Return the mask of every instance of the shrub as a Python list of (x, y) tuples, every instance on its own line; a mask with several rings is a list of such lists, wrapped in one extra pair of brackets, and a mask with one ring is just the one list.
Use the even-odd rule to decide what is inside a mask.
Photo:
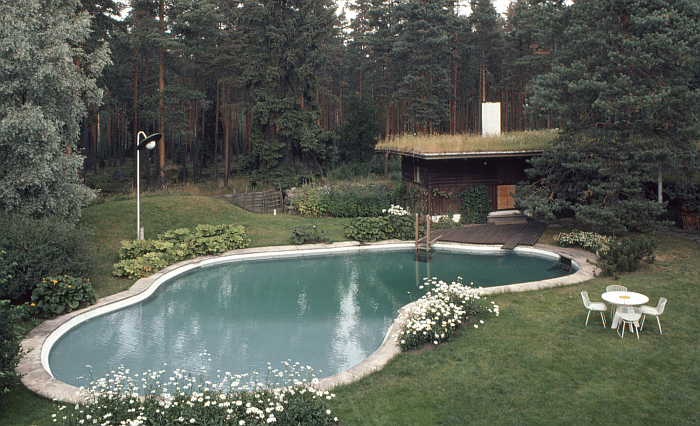
[[(488, 307), (482, 300), (478, 290), (464, 285), (460, 282), (454, 282), (450, 284), (432, 279), (424, 278), (425, 286), (434, 285), (433, 289), (416, 302), (406, 316), (400, 318), (401, 324), (401, 331), (395, 339), (403, 351), (418, 349), (428, 343), (438, 344), (451, 338), (457, 330), (468, 318), (491, 312), (499, 316), (499, 306), (492, 302), (492, 307)], [(478, 329), (478, 324), (473, 325)], [(483, 325), (483, 319), (479, 322)]]
[[(352, 219), (344, 228), (346, 237), (351, 238), (363, 242), (372, 242), (389, 239), (410, 240), (414, 239), (415, 233), (415, 222), (407, 212), (399, 206), (392, 205), (390, 209), (384, 211), (385, 215), (380, 217), (360, 217)], [(425, 225), (421, 224), (419, 230), (419, 235), (425, 235)]]
[(472, 185), (466, 190), (459, 193), (456, 197), (461, 200), (461, 206), (459, 210), (460, 214), (460, 222), (464, 223), (481, 224), (486, 222), (491, 209), (491, 200), (485, 185)]
[[(194, 378), (185, 371), (176, 370), (166, 382), (163, 372), (148, 372), (134, 378), (128, 375), (128, 371), (121, 368), (115, 372), (92, 383), (86, 393), (87, 404), (76, 406), (74, 410), (61, 406), (54, 420), (66, 425), (94, 424), (153, 425), (197, 424), (202, 425), (259, 425), (270, 424), (296, 426), (325, 426), (335, 424), (337, 420), (328, 406), (328, 401), (335, 396), (327, 391), (322, 392), (311, 388), (310, 383), (295, 378), (285, 387), (268, 384), (239, 388), (241, 376), (234, 376), (229, 373), (221, 374), (218, 384), (208, 381), (204, 375)], [(282, 372), (274, 370), (271, 375), (289, 377), (289, 370)]]
[(34, 220), (12, 215), (0, 214), (0, 249), (6, 252), (7, 267), (6, 272), (13, 277), (0, 285), (0, 299), (7, 298), (16, 301), (27, 301), (37, 283), (47, 276), (69, 275), (74, 276), (86, 276), (94, 265), (95, 260), (85, 230), (66, 223), (51, 219)]
[(113, 275), (132, 279), (149, 276), (171, 264), (200, 256), (221, 254), (227, 251), (247, 247), (250, 243), (250, 239), (246, 236), (243, 226), (225, 225), (198, 225), (194, 231), (185, 228), (167, 231), (158, 236), (158, 240), (129, 240), (123, 241), (119, 253), (120, 261), (113, 266)]
[(69, 276), (59, 276), (57, 277), (48, 277), (42, 280), (36, 287), (32, 293), (31, 300), (29, 304), (29, 313), (34, 316), (52, 317), (58, 315), (69, 313), (76, 309), (84, 308), (93, 304), (97, 301), (97, 297), (89, 280), (81, 278), (76, 278)]
[(321, 230), (314, 225), (312, 226), (295, 227), (291, 232), (291, 238), (292, 243), (299, 245), (299, 244), (310, 243), (330, 243), (330, 240), (326, 236), (326, 230)]
[(632, 241), (628, 236), (617, 242), (615, 238), (585, 231), (576, 230), (568, 233), (560, 233), (554, 237), (555, 243), (563, 247), (580, 247), (587, 251), (595, 253), (599, 256), (599, 260), (596, 264), (601, 270), (601, 275), (613, 276), (618, 273), (631, 272), (637, 270), (641, 261), (653, 263), (655, 259), (654, 252), (658, 245), (654, 239), (641, 236), (638, 241)]
[(356, 184), (331, 187), (330, 186), (318, 187), (306, 185), (296, 190), (291, 197), (290, 204), (292, 211), (305, 216), (320, 217), (365, 217), (378, 216), (382, 210), (390, 207), (388, 189), (382, 186), (368, 186)]
[(562, 247), (580, 247), (587, 251), (594, 253), (600, 256), (609, 250), (611, 246), (615, 244), (615, 239), (611, 237), (601, 235), (596, 233), (577, 230), (566, 233), (561, 233), (555, 236), (554, 240), (556, 244)]
[(633, 241), (627, 237), (623, 238), (619, 244), (612, 244), (609, 249), (602, 254), (596, 265), (601, 269), (602, 275), (614, 276), (618, 273), (632, 272), (638, 269), (641, 261), (649, 263), (653, 263), (655, 259), (654, 252), (658, 245), (655, 239), (641, 236), (638, 241)]
[(18, 363), (21, 357), (21, 336), (18, 325), (21, 319), (24, 315), (22, 306), (11, 306), (8, 300), (0, 300), (0, 395), (9, 391), (9, 386), (16, 382), (18, 378), (14, 370)]
[[(23, 307), (11, 306), (9, 300), (0, 300), (0, 395), (9, 391), (9, 385), (16, 381), (17, 377), (14, 370), (18, 363), (21, 356), (21, 335), (18, 329), (19, 320), (24, 317)], [(0, 250), (0, 285), (4, 284), (7, 280), (11, 278), (6, 271), (9, 265), (4, 258), (5, 253)]]

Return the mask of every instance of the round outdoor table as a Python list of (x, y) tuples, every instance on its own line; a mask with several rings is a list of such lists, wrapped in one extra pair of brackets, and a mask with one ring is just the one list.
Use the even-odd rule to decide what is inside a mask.
[[(619, 317), (617, 313), (617, 306), (635, 306), (644, 304), (650, 301), (648, 297), (640, 293), (625, 291), (614, 291), (601, 294), (601, 298), (614, 306), (615, 313), (612, 320), (611, 328), (617, 328)], [(630, 328), (632, 330), (631, 325)]]

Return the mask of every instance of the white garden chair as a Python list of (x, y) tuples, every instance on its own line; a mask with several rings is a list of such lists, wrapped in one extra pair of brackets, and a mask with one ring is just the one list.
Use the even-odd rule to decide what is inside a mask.
[(604, 328), (606, 328), (606, 325), (604, 313), (607, 309), (607, 307), (604, 303), (600, 302), (590, 302), (590, 300), (587, 291), (582, 291), (581, 294), (583, 301), (584, 306), (588, 309), (588, 313), (586, 321), (586, 327), (588, 322), (591, 311), (599, 311), (601, 314), (601, 320), (602, 318)]
[[(625, 327), (629, 325), (631, 329), (633, 328), (636, 332), (637, 337), (639, 340), (639, 321), (641, 317), (640, 308), (635, 307), (631, 306), (623, 306), (618, 306), (617, 313), (619, 320), (617, 330), (618, 335), (622, 338), (624, 337), (624, 333)], [(620, 327), (622, 327), (622, 332), (620, 335)]]
[(640, 311), (643, 316), (642, 321), (640, 326), (640, 330), (644, 329), (643, 328), (644, 322), (646, 315), (652, 315), (656, 317), (659, 328), (660, 334), (662, 334), (661, 326), (660, 325), (659, 316), (663, 313), (667, 299), (662, 297), (659, 300), (657, 307), (652, 307), (645, 305), (641, 306)]

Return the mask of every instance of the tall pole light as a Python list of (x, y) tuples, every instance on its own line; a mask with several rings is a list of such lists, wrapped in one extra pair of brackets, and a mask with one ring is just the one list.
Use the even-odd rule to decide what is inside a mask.
[[(144, 239), (144, 234), (143, 230), (140, 226), (140, 172), (139, 174), (140, 166), (140, 160), (139, 155), (140, 151), (145, 149), (150, 150), (156, 146), (156, 141), (160, 139), (162, 135), (158, 132), (147, 137), (143, 131), (140, 131), (137, 136), (137, 141), (138, 143), (136, 153), (136, 160), (137, 164), (136, 171), (137, 193), (137, 239), (142, 240)], [(144, 139), (141, 140), (142, 135)]]

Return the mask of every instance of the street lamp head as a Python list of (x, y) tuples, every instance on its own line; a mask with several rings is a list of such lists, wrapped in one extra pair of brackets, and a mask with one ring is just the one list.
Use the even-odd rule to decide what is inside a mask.
[[(154, 148), (157, 140), (159, 140), (163, 135), (159, 133), (155, 133), (147, 137), (142, 141), (140, 141), (137, 147), (137, 151), (138, 150), (148, 149), (149, 150)], [(145, 138), (145, 132), (138, 132), (138, 139), (140, 139), (142, 134)]]

